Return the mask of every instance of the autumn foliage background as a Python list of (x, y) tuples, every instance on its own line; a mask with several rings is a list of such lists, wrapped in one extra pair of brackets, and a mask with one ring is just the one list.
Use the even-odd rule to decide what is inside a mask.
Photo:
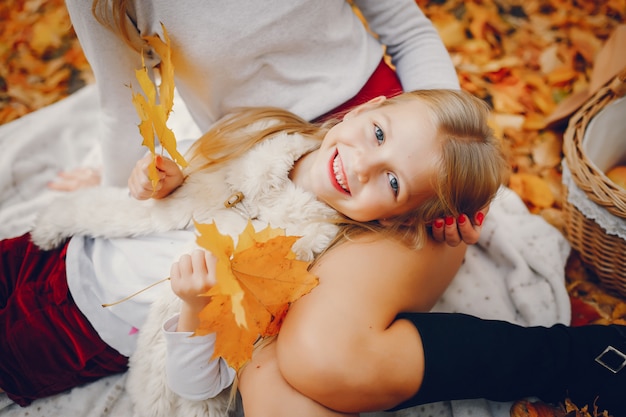
[[(486, 100), (493, 108), (495, 130), (503, 141), (512, 169), (509, 186), (522, 197), (531, 212), (541, 215), (550, 223), (562, 230), (562, 203), (563, 195), (560, 167), (564, 126), (545, 128), (545, 119), (563, 98), (587, 86), (594, 63), (594, 57), (616, 26), (626, 22), (626, 0), (569, 1), (563, 0), (415, 0), (438, 29), (453, 59), (462, 88)], [(0, 124), (6, 123), (63, 98), (93, 81), (93, 75), (72, 29), (63, 0), (3, 0), (0, 5)], [(626, 323), (626, 301), (603, 291), (593, 274), (582, 266), (575, 252), (566, 267), (567, 283), (574, 305), (573, 323), (595, 322), (600, 323), (619, 322)]]

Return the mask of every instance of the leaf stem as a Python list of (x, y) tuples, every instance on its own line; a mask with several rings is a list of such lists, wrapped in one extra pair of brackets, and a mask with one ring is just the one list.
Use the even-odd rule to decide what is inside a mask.
[(116, 305), (128, 300), (137, 295), (145, 291), (150, 289), (155, 286), (164, 282), (170, 280), (170, 277), (167, 277), (156, 282), (132, 294), (126, 297), (112, 303), (106, 303), (101, 306), (105, 308)]

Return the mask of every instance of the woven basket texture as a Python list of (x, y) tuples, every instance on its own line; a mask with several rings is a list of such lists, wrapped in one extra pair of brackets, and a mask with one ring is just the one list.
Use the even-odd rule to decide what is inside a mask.
[[(626, 191), (615, 184), (589, 160), (582, 147), (583, 136), (591, 119), (610, 103), (626, 94), (626, 69), (599, 89), (572, 117), (564, 135), (563, 149), (566, 162), (572, 174), (573, 181), (587, 196), (592, 201), (604, 210), (626, 222)], [(586, 217), (572, 204), (564, 199), (565, 232), (567, 239), (575, 250), (580, 253), (582, 260), (596, 273), (601, 284), (616, 295), (626, 298), (626, 241), (617, 235), (609, 234), (593, 220)], [(568, 189), (564, 186), (566, 197)]]

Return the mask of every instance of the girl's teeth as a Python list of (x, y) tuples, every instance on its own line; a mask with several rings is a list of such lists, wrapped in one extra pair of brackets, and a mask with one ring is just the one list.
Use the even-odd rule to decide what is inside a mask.
[(338, 155), (336, 155), (334, 160), (333, 161), (333, 173), (334, 171), (335, 178), (338, 183), (345, 191), (349, 191), (344, 181), (344, 179), (339, 168), (338, 159)]

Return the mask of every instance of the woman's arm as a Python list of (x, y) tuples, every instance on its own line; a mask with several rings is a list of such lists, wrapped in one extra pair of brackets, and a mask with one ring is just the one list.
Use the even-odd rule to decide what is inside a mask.
[(455, 275), (461, 264), (465, 251), (465, 244), (454, 247), (430, 241), (422, 250), (414, 251), (394, 240), (364, 237), (334, 247), (319, 260), (312, 272), (320, 278), (320, 284), (311, 293), (294, 303), (281, 329), (277, 342), (277, 352), (280, 371), (288, 383), (301, 393), (332, 409), (345, 412), (369, 411), (389, 408), (410, 397), (418, 390), (423, 372), (420, 337), (414, 327), (403, 321), (393, 322), (398, 313), (404, 311), (427, 311), (431, 309)]
[(291, 417), (295, 415), (299, 417), (358, 417), (357, 413), (342, 413), (331, 410), (303, 395), (286, 383), (278, 368), (276, 357), (276, 341), (270, 341), (265, 345), (256, 349), (252, 359), (239, 373), (238, 389), (241, 395), (245, 417)]
[(371, 30), (379, 35), (381, 43), (387, 46), (386, 52), (390, 55), (405, 91), (439, 88), (460, 89), (456, 72), (448, 52), (441, 38), (432, 23), (424, 14), (414, 0), (397, 0), (393, 2), (382, 2), (378, 0), (354, 0), (356, 4), (367, 21)]
[[(93, 0), (67, 0), (66, 3), (72, 23), (86, 57), (94, 73), (101, 107), (99, 133), (99, 139), (102, 150), (103, 174), (102, 183), (106, 185), (125, 186), (134, 163), (146, 152), (142, 145), (142, 140), (137, 127), (139, 120), (132, 102), (132, 91), (130, 87), (139, 85), (135, 77), (135, 71), (143, 66), (140, 53), (127, 45), (121, 37), (98, 22), (93, 15), (91, 9)], [(130, 35), (139, 46), (141, 41), (136, 31)]]

